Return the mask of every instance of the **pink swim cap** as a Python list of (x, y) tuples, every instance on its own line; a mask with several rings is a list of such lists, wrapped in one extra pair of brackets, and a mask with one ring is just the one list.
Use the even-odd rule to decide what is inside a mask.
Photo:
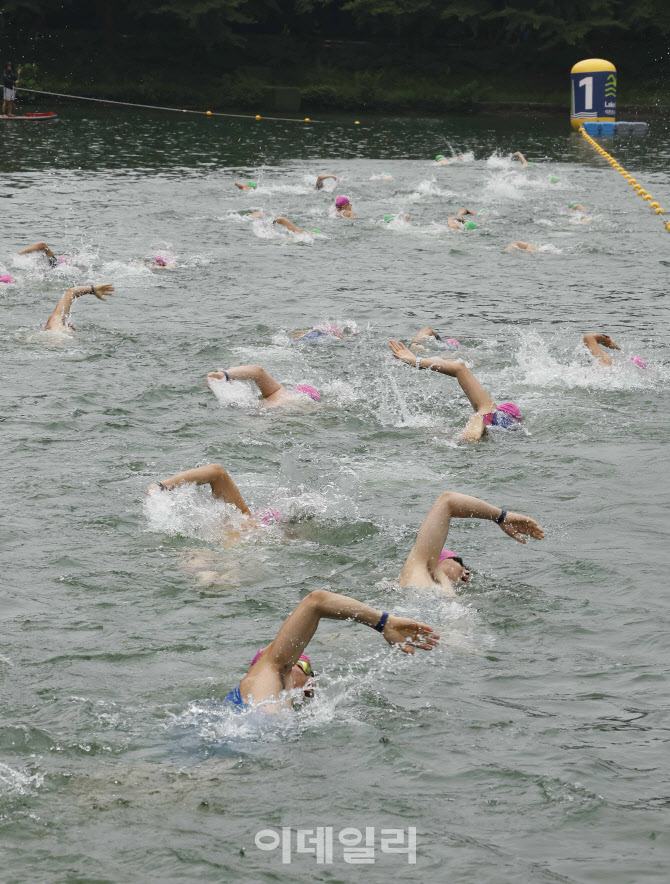
[(167, 265), (166, 261), (163, 257), (159, 256), (158, 255), (155, 259), (155, 263), (158, 265), (163, 267)]
[(457, 339), (453, 338), (447, 338), (449, 339), (445, 339), (445, 342), (457, 347), (461, 347), (462, 346), (460, 342)]
[[(254, 657), (250, 665), (250, 668), (253, 667), (262, 654), (266, 649), (267, 645), (266, 647), (259, 649), (259, 650)], [(299, 659), (306, 661), (311, 667), (311, 662), (309, 658), (306, 654), (301, 654)]]
[(640, 357), (635, 356), (631, 356), (631, 361), (632, 361), (639, 367), (643, 369), (647, 369), (647, 363), (643, 361)]
[(522, 415), (518, 406), (511, 402), (505, 402), (497, 406), (499, 407), (497, 410), (506, 412), (508, 414), (518, 421), (522, 421)]
[(443, 549), (439, 557), (438, 562), (442, 563), (441, 562), (447, 559), (453, 559), (457, 558), (457, 554), (451, 550)]
[(254, 516), (266, 525), (269, 526), (275, 523), (278, 523), (284, 521), (280, 511), (272, 509), (262, 509), (255, 511)]
[(320, 394), (318, 390), (312, 386), (308, 385), (297, 385), (292, 388), (295, 390), (306, 394), (315, 401), (320, 401)]
[(57, 259), (56, 259), (59, 264), (67, 264), (69, 263), (67, 259), (62, 257), (57, 257)]
[(349, 198), (343, 195), (336, 197), (335, 204), (337, 208), (341, 208), (351, 203), (350, 202)]
[(11, 284), (15, 283), (15, 279), (9, 274), (2, 274), (4, 275), (0, 275), (0, 283), (4, 283)]

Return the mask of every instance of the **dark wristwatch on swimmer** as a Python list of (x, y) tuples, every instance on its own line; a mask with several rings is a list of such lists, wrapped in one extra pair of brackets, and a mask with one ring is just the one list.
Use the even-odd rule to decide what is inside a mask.
[(495, 520), (498, 524), (502, 524), (503, 523), (505, 519), (507, 514), (507, 510), (503, 509), (501, 509), (501, 513), (499, 517)]

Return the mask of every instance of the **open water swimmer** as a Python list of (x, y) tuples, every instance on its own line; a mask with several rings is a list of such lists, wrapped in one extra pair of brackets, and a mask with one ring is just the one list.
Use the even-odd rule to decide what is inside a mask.
[(115, 289), (113, 284), (83, 285), (69, 288), (59, 300), (54, 310), (48, 319), (45, 326), (46, 330), (74, 331), (74, 326), (69, 322), (68, 317), (74, 300), (87, 294), (93, 294), (98, 300), (105, 301), (111, 296)]
[(518, 159), (524, 169), (533, 164), (526, 160), (525, 156), (518, 150), (511, 155), (511, 159)]
[(538, 250), (537, 245), (528, 242), (522, 241), (513, 241), (507, 245), (506, 250), (507, 252), (522, 251), (537, 252)]
[(356, 336), (357, 332), (349, 330), (333, 323), (324, 323), (310, 329), (298, 330), (291, 333), (289, 336), (297, 342), (313, 342), (317, 341), (321, 342), (334, 339), (339, 340), (343, 340), (347, 338)]
[(304, 654), (322, 619), (352, 621), (371, 628), (380, 633), (388, 644), (407, 654), (413, 655), (416, 649), (430, 651), (439, 644), (439, 637), (429, 625), (407, 618), (394, 616), (385, 611), (373, 608), (351, 598), (324, 590), (315, 590), (302, 600), (284, 622), (273, 641), (255, 656), (247, 673), (235, 688), (226, 695), (226, 701), (240, 710), (258, 707), (265, 712), (275, 713), (293, 705), (295, 693), (312, 694), (317, 683), (309, 658)]
[(412, 339), (409, 345), (409, 349), (414, 353), (426, 352), (426, 348), (425, 344), (436, 344), (442, 348), (456, 350), (461, 349), (463, 345), (455, 337), (443, 338), (431, 328), (427, 326), (419, 331)]
[(304, 384), (285, 387), (264, 369), (257, 365), (244, 365), (207, 373), (207, 384), (211, 387), (211, 380), (224, 380), (228, 382), (249, 380), (255, 383), (261, 395), (261, 404), (268, 407), (275, 407), (283, 405), (301, 405), (306, 403), (307, 397), (318, 403), (322, 394), (313, 386)]
[(255, 191), (258, 187), (258, 183), (250, 179), (247, 183), (234, 181), (236, 187), (241, 190), (246, 192)]
[(475, 441), (481, 439), (487, 428), (496, 427), (502, 429), (511, 429), (519, 425), (522, 420), (520, 409), (512, 402), (503, 402), (498, 406), (463, 362), (457, 362), (431, 357), (418, 357), (401, 343), (391, 340), (390, 345), (394, 357), (418, 370), (423, 368), (456, 378), (467, 397), (475, 413), (460, 435), (461, 441)]
[(350, 200), (347, 196), (341, 195), (336, 198), (335, 205), (337, 215), (349, 218), (355, 218), (357, 217), (353, 210)]
[(471, 573), (465, 566), (462, 559), (453, 552), (444, 548), (452, 519), (480, 519), (495, 522), (504, 533), (525, 545), (527, 536), (539, 540), (543, 539), (544, 532), (534, 519), (492, 505), (475, 497), (453, 492), (445, 492), (438, 497), (420, 526), (415, 543), (402, 569), (399, 579), (400, 586), (432, 587), (439, 586), (448, 594), (454, 594), (454, 584), (470, 582)]
[(340, 180), (338, 176), (331, 174), (322, 174), (317, 177), (316, 183), (314, 189), (318, 191), (324, 189), (324, 181), (331, 179), (335, 181), (335, 182), (339, 182)]
[(45, 242), (41, 241), (25, 248), (17, 253), (19, 255), (23, 255), (33, 253), (43, 253), (47, 259), (50, 267), (54, 267), (60, 264), (66, 264), (68, 263), (66, 259), (61, 257), (57, 257)]

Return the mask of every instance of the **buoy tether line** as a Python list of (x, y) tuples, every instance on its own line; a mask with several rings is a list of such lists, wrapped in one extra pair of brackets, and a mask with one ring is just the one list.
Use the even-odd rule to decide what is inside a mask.
[[(641, 185), (607, 152), (589, 135), (586, 132), (582, 125), (578, 131), (597, 152), (606, 159), (610, 166), (618, 171), (633, 188), (633, 191), (643, 198), (643, 201), (649, 202), (649, 207), (653, 210), (656, 215), (666, 215), (665, 211), (654, 198), (654, 197), (641, 187)], [(664, 224), (665, 230), (670, 231), (670, 220)]]
[(177, 108), (172, 107), (156, 106), (83, 96), (46, 91), (19, 87), (18, 91), (64, 98), (140, 108), (209, 116), (218, 116), (245, 119), (279, 121), (302, 123), (318, 123), (323, 122), (307, 118), (281, 118), (257, 115), (247, 115)]

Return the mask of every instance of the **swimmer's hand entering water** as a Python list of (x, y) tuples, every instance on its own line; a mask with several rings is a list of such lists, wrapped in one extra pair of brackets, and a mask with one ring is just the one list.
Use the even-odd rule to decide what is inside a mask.
[(420, 623), (408, 618), (402, 618), (390, 615), (382, 631), (382, 635), (389, 644), (397, 646), (400, 650), (407, 654), (414, 655), (414, 648), (429, 650), (439, 644), (439, 637), (430, 626)]
[(106, 301), (108, 296), (111, 296), (115, 289), (113, 284), (99, 284), (94, 287), (93, 293), (99, 300)]
[(394, 357), (404, 362), (409, 365), (416, 365), (416, 356), (402, 343), (394, 340), (390, 340), (389, 343), (391, 349)]
[(525, 535), (532, 537), (539, 540), (544, 539), (544, 532), (535, 520), (524, 515), (511, 512), (507, 512), (503, 521), (499, 523), (501, 528), (506, 534), (522, 544), (526, 543)]

